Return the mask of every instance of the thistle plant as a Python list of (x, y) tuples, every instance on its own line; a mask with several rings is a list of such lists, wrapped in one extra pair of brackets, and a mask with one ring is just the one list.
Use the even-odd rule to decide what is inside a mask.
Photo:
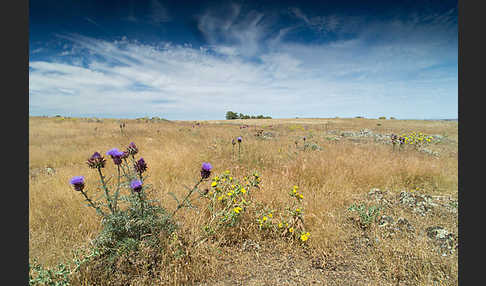
[[(107, 162), (99, 152), (95, 152), (87, 161), (88, 167), (96, 170), (99, 176), (99, 185), (94, 187), (90, 192), (83, 176), (74, 176), (70, 182), (76, 192), (80, 192), (88, 203), (102, 218), (102, 230), (95, 240), (94, 246), (99, 252), (107, 255), (111, 260), (117, 257), (123, 252), (135, 250), (142, 241), (154, 247), (160, 244), (160, 232), (169, 235), (175, 230), (175, 225), (167, 211), (160, 205), (158, 201), (149, 199), (147, 194), (152, 187), (144, 181), (148, 178), (144, 174), (148, 168), (146, 162), (141, 158), (137, 161), (135, 157), (139, 150), (132, 141), (126, 151), (121, 151), (116, 148), (109, 150), (106, 154), (110, 156), (116, 169), (116, 176), (106, 177), (102, 170), (107, 166)], [(101, 192), (101, 197), (95, 199), (96, 194)]]
[(395, 147), (398, 143), (399, 145), (399, 139), (398, 135), (392, 133), (390, 136), (391, 141), (393, 148), (393, 152), (395, 149)]
[(241, 136), (237, 138), (238, 146), (238, 159), (240, 159), (241, 148), (242, 138)]

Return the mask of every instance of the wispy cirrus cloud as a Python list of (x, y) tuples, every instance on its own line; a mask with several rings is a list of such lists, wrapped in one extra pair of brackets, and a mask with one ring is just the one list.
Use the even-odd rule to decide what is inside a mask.
[[(299, 30), (297, 26), (277, 27), (273, 19), (262, 12), (244, 11), (240, 5), (232, 4), (225, 8), (223, 17), (219, 17), (222, 11), (210, 10), (198, 16), (198, 27), (208, 41), (208, 45), (197, 47), (169, 43), (144, 44), (124, 38), (116, 41), (108, 41), (76, 34), (57, 35), (69, 44), (73, 53), (69, 60), (60, 57), (55, 62), (35, 61), (29, 63), (29, 99), (30, 113), (40, 115), (47, 111), (76, 116), (103, 115), (113, 117), (161, 116), (170, 119), (221, 119), (228, 109), (248, 114), (266, 114), (276, 117), (311, 116), (390, 116), (412, 118), (428, 114), (430, 118), (444, 116), (457, 117), (457, 47), (447, 41), (454, 38), (452, 25), (449, 30), (442, 28), (451, 18), (444, 14), (442, 20), (413, 17), (408, 20), (396, 19), (384, 23), (379, 21), (367, 23), (371, 30), (354, 28), (355, 37), (318, 44), (288, 41), (286, 36)], [(325, 31), (347, 29), (340, 17), (336, 16), (336, 24), (330, 24), (332, 17), (327, 17)], [(312, 23), (313, 18), (299, 13), (304, 23)]]

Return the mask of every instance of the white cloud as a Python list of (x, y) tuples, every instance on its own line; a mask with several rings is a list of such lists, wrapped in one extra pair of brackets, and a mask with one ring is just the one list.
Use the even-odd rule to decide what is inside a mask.
[[(72, 45), (74, 59), (55, 62), (33, 61), (29, 63), (29, 98), (30, 114), (41, 115), (47, 112), (76, 116), (99, 116), (122, 117), (159, 116), (171, 119), (222, 119), (228, 110), (250, 114), (264, 114), (276, 117), (311, 116), (394, 116), (398, 118), (457, 117), (457, 70), (440, 68), (441, 64), (457, 63), (457, 47), (443, 44), (440, 37), (431, 37), (430, 41), (425, 41), (426, 31), (440, 31), (433, 23), (418, 31), (414, 23), (396, 22), (388, 25), (370, 24), (385, 41), (369, 42), (370, 33), (364, 31), (353, 39), (320, 44), (291, 43), (284, 40), (285, 34), (294, 31), (290, 27), (271, 32), (263, 14), (255, 12), (242, 14), (240, 5), (232, 5), (223, 19), (207, 13), (199, 17), (199, 28), (208, 38), (210, 45), (202, 47), (174, 45), (168, 42), (150, 46), (126, 39), (111, 42), (79, 35), (57, 35)], [(408, 35), (402, 39), (391, 35)], [(331, 28), (337, 28), (338, 24), (331, 24)], [(299, 15), (310, 22), (311, 18)]]

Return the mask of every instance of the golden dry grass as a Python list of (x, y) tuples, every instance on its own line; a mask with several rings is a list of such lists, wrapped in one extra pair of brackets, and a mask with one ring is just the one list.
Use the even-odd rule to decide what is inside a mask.
[[(68, 180), (75, 175), (84, 175), (88, 186), (97, 182), (97, 173), (88, 168), (85, 161), (95, 150), (103, 154), (112, 147), (123, 148), (133, 141), (140, 149), (139, 155), (146, 160), (155, 198), (159, 199), (170, 211), (177, 205), (167, 192), (182, 196), (185, 192), (184, 185), (193, 185), (198, 176), (202, 162), (211, 162), (216, 174), (228, 169), (237, 176), (243, 176), (249, 171), (258, 170), (263, 179), (262, 192), (257, 193), (257, 199), (274, 207), (280, 207), (289, 201), (287, 193), (293, 185), (298, 185), (304, 194), (305, 220), (312, 237), (308, 241), (311, 257), (325, 259), (328, 265), (339, 265), (324, 273), (313, 272), (313, 279), (332, 279), (332, 274), (346, 261), (352, 261), (348, 274), (350, 280), (355, 279), (350, 270), (361, 272), (362, 285), (377, 285), (396, 285), (397, 281), (410, 285), (422, 285), (438, 281), (444, 285), (457, 285), (457, 253), (446, 257), (438, 256), (421, 235), (415, 239), (399, 236), (391, 240), (383, 240), (378, 247), (356, 249), (352, 242), (355, 237), (376, 235), (381, 231), (374, 226), (364, 232), (349, 222), (348, 207), (365, 196), (371, 188), (389, 190), (393, 193), (418, 187), (424, 194), (449, 196), (457, 200), (458, 184), (457, 147), (459, 123), (439, 121), (356, 119), (282, 119), (202, 121), (200, 126), (193, 127), (193, 122), (148, 122), (136, 120), (122, 120), (127, 124), (123, 135), (120, 130), (118, 120), (105, 119), (100, 123), (78, 118), (51, 118), (29, 117), (29, 257), (49, 266), (71, 259), (71, 249), (87, 245), (100, 231), (100, 220), (92, 209), (86, 207), (80, 195), (72, 190)], [(331, 141), (326, 138), (344, 131), (357, 131), (364, 128), (382, 134), (418, 131), (446, 136), (447, 141), (429, 147), (441, 153), (438, 158), (409, 149), (399, 152), (392, 152), (392, 147), (378, 142), (358, 143), (347, 140)], [(224, 247), (214, 254), (215, 245), (191, 249), (200, 260), (178, 272), (191, 271), (191, 275), (218, 285), (233, 283), (218, 276), (229, 265), (221, 262), (231, 258), (231, 252), (226, 252)], [(393, 209), (397, 214), (412, 221), (417, 230), (432, 225), (440, 225), (457, 234), (457, 215), (445, 216), (433, 215), (421, 218), (400, 209)], [(177, 218), (181, 223), (181, 231), (190, 239), (198, 233), (200, 219), (194, 210), (178, 212)], [(324, 150), (295, 153), (295, 140), (311, 134), (311, 142), (319, 144)], [(231, 139), (243, 135), (241, 161), (233, 159)], [(254, 136), (256, 128), (274, 133), (275, 139), (263, 140)], [(184, 280), (180, 274), (162, 280), (176, 284)], [(240, 252), (237, 259), (250, 261), (254, 258), (253, 254)], [(286, 248), (278, 241), (267, 246), (282, 250)], [(54, 174), (47, 174), (46, 167), (54, 169)], [(240, 129), (241, 124), (249, 124), (250, 128)], [(252, 282), (246, 285), (264, 285)], [(240, 270), (226, 269), (234, 273)]]

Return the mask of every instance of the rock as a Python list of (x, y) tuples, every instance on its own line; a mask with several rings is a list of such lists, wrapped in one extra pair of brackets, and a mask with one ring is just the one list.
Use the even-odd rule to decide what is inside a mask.
[(432, 197), (428, 195), (417, 194), (417, 195), (404, 191), (402, 191), (399, 196), (399, 199), (400, 203), (412, 208), (412, 211), (419, 214), (419, 215), (424, 216), (434, 207), (438, 206), (437, 204), (433, 202)]
[(351, 137), (355, 135), (354, 132), (349, 131), (345, 131), (341, 133), (341, 136), (344, 137)]
[(386, 192), (379, 190), (381, 189), (376, 188), (372, 188), (368, 193), (368, 197), (374, 200), (380, 200), (384, 197), (384, 193)]
[(438, 157), (439, 155), (439, 153), (435, 151), (425, 148), (420, 148), (419, 151), (433, 156)]
[(396, 224), (401, 231), (414, 232), (415, 232), (415, 228), (413, 226), (407, 219), (401, 217), (397, 220)]
[(362, 131), (361, 129), (357, 135), (362, 137), (366, 137), (374, 135), (373, 134), (373, 132), (371, 130), (367, 129), (362, 129)]
[(378, 224), (381, 228), (382, 227), (389, 225), (392, 225), (394, 222), (393, 218), (391, 216), (383, 215), (382, 215), (378, 222)]
[(49, 175), (54, 175), (55, 173), (55, 169), (50, 167), (46, 167), (46, 173)]
[(454, 237), (453, 233), (451, 233), (442, 227), (440, 226), (434, 226), (426, 228), (427, 236), (431, 239), (436, 246), (438, 246), (439, 250), (444, 257), (448, 254), (452, 254), (457, 248), (456, 238)]

